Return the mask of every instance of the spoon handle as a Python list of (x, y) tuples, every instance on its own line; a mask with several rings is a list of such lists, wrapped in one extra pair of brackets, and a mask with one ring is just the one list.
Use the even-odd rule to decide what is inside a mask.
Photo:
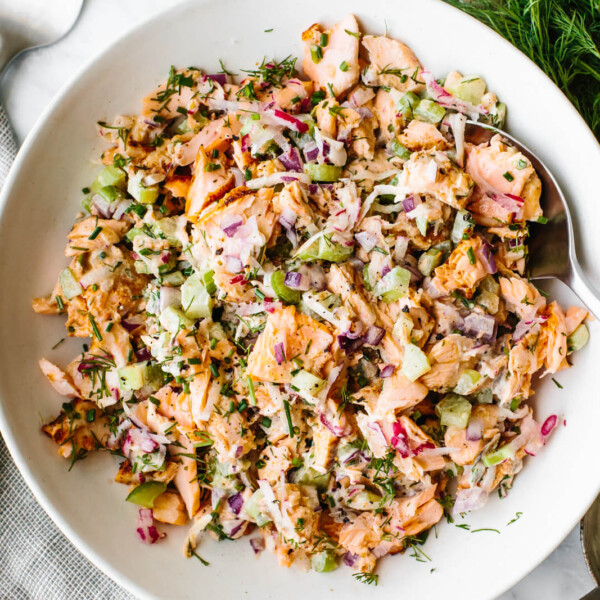
[(600, 588), (597, 587), (582, 598), (581, 600), (600, 600)]
[(579, 298), (596, 319), (600, 319), (600, 294), (592, 285), (584, 274), (580, 266), (576, 260), (572, 258), (570, 271), (563, 280), (568, 286)]
[(9, 170), (17, 152), (17, 148), (12, 130), (6, 113), (1, 101), (0, 102), (0, 190), (3, 185)]

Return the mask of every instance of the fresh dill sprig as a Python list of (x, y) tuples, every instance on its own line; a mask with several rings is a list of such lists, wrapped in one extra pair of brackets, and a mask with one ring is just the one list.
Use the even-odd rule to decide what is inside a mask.
[(354, 573), (353, 576), (356, 580), (369, 585), (373, 585), (377, 586), (379, 577), (377, 574), (370, 572), (361, 572), (357, 573)]
[(504, 37), (534, 61), (559, 87), (582, 115), (598, 139), (600, 139), (600, 3), (596, 0), (444, 0), (481, 21)]

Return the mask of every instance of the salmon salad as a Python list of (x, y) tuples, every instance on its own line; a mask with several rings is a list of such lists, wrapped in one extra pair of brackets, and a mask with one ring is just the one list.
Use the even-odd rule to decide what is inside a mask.
[(146, 544), (160, 542), (174, 526), (186, 527), (184, 554), (208, 564), (200, 546), (203, 539), (246, 540), (249, 552), (272, 551), (280, 564), (327, 572), (343, 566), (363, 583), (377, 583), (377, 560), (415, 547), (440, 520), (481, 508), (492, 496), (506, 496), (523, 465), (537, 455), (563, 420), (557, 413), (537, 419), (531, 403), (536, 381), (566, 368), (589, 338), (586, 309), (561, 306), (527, 279), (529, 224), (547, 222), (540, 205), (542, 184), (530, 161), (499, 135), (477, 146), (464, 139), (468, 120), (503, 128), (507, 110), (480, 75), (431, 72), (401, 40), (363, 33), (352, 14), (329, 28), (316, 23), (302, 33), (302, 58), (266, 59), (239, 73), (172, 67), (166, 80), (144, 99), (139, 113), (97, 122), (104, 149), (66, 242), (67, 265), (50, 294), (32, 301), (36, 313), (66, 317), (66, 335), (85, 339), (80, 353), (66, 366), (40, 359), (41, 370), (64, 403), (57, 417), (42, 427), (70, 468), (95, 451), (115, 455), (116, 482), (123, 484), (123, 499), (135, 505), (130, 534)]

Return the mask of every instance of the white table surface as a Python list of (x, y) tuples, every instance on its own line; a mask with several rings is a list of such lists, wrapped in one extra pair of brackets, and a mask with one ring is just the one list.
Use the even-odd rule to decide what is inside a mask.
[[(123, 33), (141, 21), (178, 0), (87, 0), (82, 15), (74, 30), (59, 43), (51, 47), (29, 53), (17, 59), (0, 83), (0, 94), (15, 130), (18, 141), (22, 142), (35, 123), (39, 115), (62, 85), (91, 57), (95, 55)], [(547, 560), (499, 600), (577, 600), (593, 588), (593, 582), (587, 571), (579, 541), (579, 528), (577, 527)], [(502, 566), (497, 573), (502, 577)]]

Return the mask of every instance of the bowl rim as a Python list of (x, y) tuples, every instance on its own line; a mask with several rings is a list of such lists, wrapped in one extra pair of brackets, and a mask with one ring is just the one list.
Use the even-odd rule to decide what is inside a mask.
[[(64, 82), (38, 117), (20, 147), (0, 193), (0, 221), (4, 218), (5, 209), (15, 184), (22, 175), (22, 167), (30, 150), (51, 116), (71, 94), (87, 71), (106, 60), (107, 56), (127, 43), (131, 37), (163, 18), (168, 13), (181, 13), (194, 6), (218, 3), (219, 0), (183, 0), (174, 6), (166, 6), (125, 31), (107, 45), (98, 50), (88, 59)], [(53, 522), (74, 547), (109, 578), (133, 595), (140, 598), (157, 598), (132, 580), (113, 569), (97, 551), (93, 549), (63, 517), (63, 510), (46, 496), (26, 460), (7, 417), (2, 396), (0, 396), (0, 431), (13, 460), (35, 498)], [(510, 52), (517, 53), (559, 92), (564, 109), (574, 113), (586, 130), (586, 135), (600, 146), (590, 127), (564, 93), (540, 67), (519, 49), (490, 27), (463, 11), (441, 0), (419, 0), (430, 4), (432, 12), (460, 13), (460, 18), (471, 21), (471, 26), (485, 31), (487, 36), (492, 36)], [(582, 518), (600, 491), (600, 477), (594, 494), (585, 505), (585, 509), (564, 522), (556, 542), (538, 554), (539, 561), (528, 566), (525, 571), (513, 571), (514, 575), (505, 578), (507, 591), (529, 574), (555, 550)]]

